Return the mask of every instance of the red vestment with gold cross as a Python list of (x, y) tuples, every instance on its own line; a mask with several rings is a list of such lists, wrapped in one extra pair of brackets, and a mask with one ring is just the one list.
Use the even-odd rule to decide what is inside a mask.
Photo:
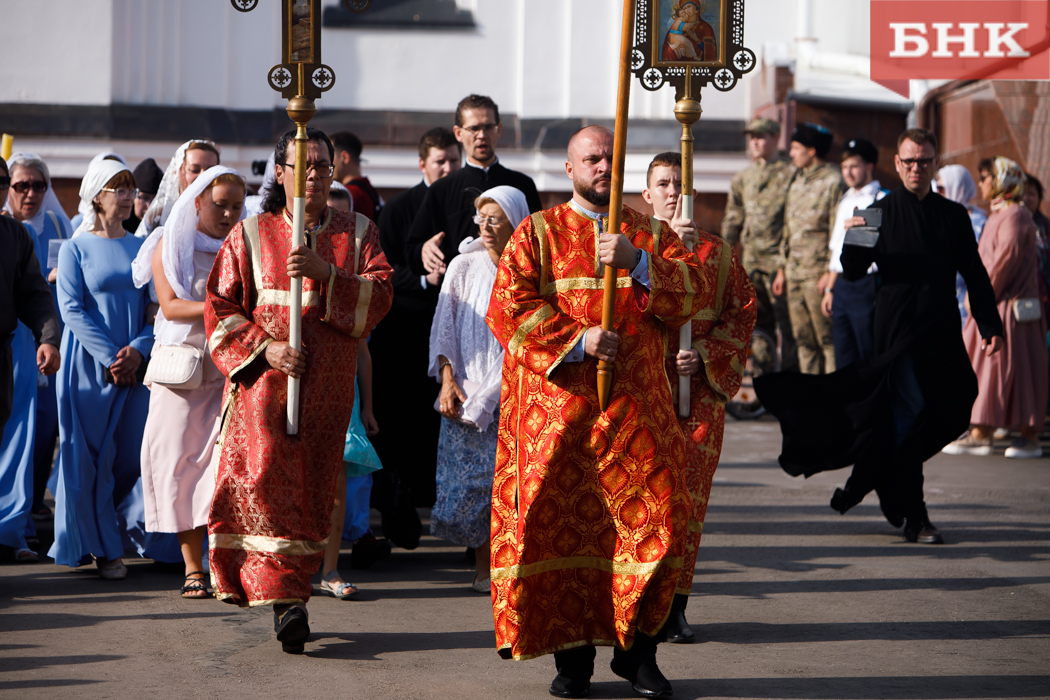
[(532, 215), (514, 233), (501, 259), (486, 320), (505, 350), (492, 511), (491, 565), (492, 596), (498, 652), (505, 658), (526, 659), (587, 644), (631, 648), (636, 632), (655, 636), (666, 620), (681, 571), (691, 504), (684, 484), (685, 442), (673, 411), (670, 389), (663, 363), (670, 334), (697, 313), (706, 283), (695, 257), (657, 221), (625, 207), (621, 232), (649, 255), (650, 290), (619, 270), (616, 295), (615, 331), (621, 336), (608, 408), (603, 414), (598, 405), (595, 358), (575, 363), (564, 361), (588, 328), (601, 325), (603, 286), (597, 257), (599, 223), (567, 204)]
[(301, 379), (298, 436), (286, 435), (287, 375), (271, 367), (265, 357), (266, 347), (273, 341), (289, 341), (290, 280), (286, 269), (292, 235), (290, 217), (266, 213), (244, 220), (232, 230), (218, 254), (208, 282), (205, 321), (212, 358), (227, 378), (215, 490), (209, 521), (210, 569), (216, 598), (243, 606), (307, 601), (311, 593), (310, 580), (319, 567), (328, 536), (338, 471), (343, 468), (344, 441), (353, 410), (358, 345), (392, 305), (392, 271), (380, 247), (377, 228), (365, 216), (329, 209), (324, 223), (306, 237), (309, 245), (332, 269), (328, 280), (303, 279), (302, 338), (308, 367)]
[[(716, 236), (700, 231), (693, 251), (708, 280), (701, 306), (691, 322), (692, 347), (700, 354), (701, 366), (690, 382), (690, 416), (686, 419), (679, 418), (679, 424), (686, 438), (686, 483), (692, 502), (685, 557), (677, 592), (686, 595), (690, 594), (714, 474), (720, 458), (725, 422), (725, 403), (733, 398), (739, 389), (757, 316), (757, 306), (754, 287), (732, 247)], [(673, 406), (678, 407), (678, 373), (674, 366), (678, 350), (676, 342), (667, 348), (667, 371), (673, 390)]]

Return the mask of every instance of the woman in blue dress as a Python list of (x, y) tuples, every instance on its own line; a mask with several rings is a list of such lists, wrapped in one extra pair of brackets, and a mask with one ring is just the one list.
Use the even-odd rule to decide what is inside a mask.
[[(56, 280), (57, 270), (47, 265), (49, 245), (52, 240), (70, 239), (73, 229), (52, 187), (48, 166), (44, 160), (32, 153), (14, 153), (8, 161), (12, 184), (4, 210), (26, 226), (35, 237), (36, 253), (44, 276), (53, 285)], [(34, 429), (29, 435), (32, 453), (31, 510), (33, 518), (43, 520), (51, 518), (51, 510), (43, 503), (47, 481), (51, 471), (58, 432), (58, 420), (55, 376), (38, 375)], [(57, 290), (52, 286), (52, 294), (57, 310)]]
[[(174, 535), (146, 535), (141, 525), (144, 515), (139, 463), (142, 437), (149, 404), (149, 392), (141, 383), (141, 371), (153, 345), (153, 326), (145, 324), (149, 291), (135, 287), (131, 266), (143, 241), (123, 230), (122, 221), (129, 216), (135, 194), (135, 182), (130, 170), (118, 161), (104, 160), (89, 167), (79, 194), (91, 206), (73, 238), (60, 250), (58, 280), (59, 309), (65, 325), (62, 342), (62, 362), (57, 391), (60, 431), (60, 450), (53, 490), (56, 498), (55, 542), (48, 554), (61, 565), (80, 566), (94, 558), (101, 578), (122, 580), (128, 572), (121, 559), (127, 544), (135, 545), (141, 553), (170, 561), (181, 561)], [(153, 544), (169, 551), (162, 558), (147, 551)], [(162, 536), (172, 542), (153, 542)]]

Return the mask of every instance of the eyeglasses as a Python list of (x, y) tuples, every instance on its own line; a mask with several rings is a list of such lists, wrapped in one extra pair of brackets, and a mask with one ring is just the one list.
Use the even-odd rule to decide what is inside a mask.
[(138, 193), (138, 189), (119, 188), (115, 189), (111, 188), (102, 188), (101, 191), (114, 193), (118, 199), (134, 198)]
[[(335, 165), (325, 162), (320, 163), (307, 163), (307, 172), (312, 172), (316, 175), (322, 178), (332, 177), (334, 173)], [(294, 163), (281, 163), (280, 165), (294, 170)]]
[(499, 124), (493, 123), (487, 123), (470, 126), (464, 126), (460, 128), (471, 133), (472, 135), (476, 136), (483, 132), (489, 133), (493, 132), (498, 128)]
[[(42, 180), (34, 180), (30, 181), (21, 181), (9, 186), (20, 194), (26, 194), (31, 188), (34, 193), (42, 194), (47, 191), (48, 187), (47, 183)], [(9, 177), (7, 181), (11, 181)]]
[(906, 169), (911, 169), (914, 167), (918, 169), (928, 169), (932, 164), (935, 158), (929, 158), (907, 159), (900, 158), (899, 161)]
[(151, 203), (155, 197), (155, 194), (146, 193), (138, 190), (136, 195), (136, 199), (142, 201), (146, 203)]
[(507, 219), (492, 217), (487, 217), (479, 215), (475, 215), (473, 218), (474, 223), (480, 226), (485, 225), (493, 230), (504, 223), (508, 223)]
[(12, 179), (8, 176), (0, 176), (0, 190), (7, 189), (9, 188)]

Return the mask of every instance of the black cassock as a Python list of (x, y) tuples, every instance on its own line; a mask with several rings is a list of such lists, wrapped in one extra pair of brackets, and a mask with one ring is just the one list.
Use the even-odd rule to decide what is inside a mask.
[[(964, 347), (955, 290), (956, 271), (962, 274), (969, 291), (971, 312), (984, 339), (1004, 334), (988, 275), (980, 259), (967, 209), (932, 192), (921, 200), (902, 186), (870, 207), (884, 211), (879, 239), (872, 249), (845, 244), (841, 258), (846, 278), (853, 280), (863, 277), (872, 263), (878, 264), (878, 290), (875, 303), (873, 357), (824, 376), (782, 373), (760, 376), (754, 384), (762, 404), (780, 420), (783, 436), (780, 464), (791, 475), (808, 475), (854, 465), (841, 510), (856, 504), (872, 489), (877, 490), (885, 514), (896, 525), (902, 518), (926, 520), (922, 491), (922, 464), (968, 428), (972, 405), (978, 394), (977, 380)], [(924, 404), (905, 436), (896, 436), (893, 402), (900, 399), (901, 368), (916, 379)]]

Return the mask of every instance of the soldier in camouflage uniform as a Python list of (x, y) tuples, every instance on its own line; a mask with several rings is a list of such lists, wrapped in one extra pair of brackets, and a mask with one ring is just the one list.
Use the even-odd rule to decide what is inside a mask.
[(773, 287), (775, 293), (786, 286), (788, 307), (798, 348), (799, 368), (803, 373), (817, 374), (835, 371), (834, 347), (831, 320), (822, 314), (821, 305), (824, 290), (819, 288), (819, 281), (828, 268), (830, 252), (828, 246), (840, 199), (845, 191), (839, 167), (823, 161), (833, 141), (832, 134), (821, 126), (801, 122), (792, 133), (790, 155), (797, 170), (789, 188), (785, 208), (785, 224), (781, 247), (784, 268), (778, 272)]
[[(722, 237), (739, 251), (743, 265), (755, 286), (758, 315), (756, 327), (775, 339), (778, 325), (781, 333), (782, 369), (797, 370), (798, 362), (786, 297), (772, 294), (771, 283), (776, 272), (784, 266), (781, 257), (785, 199), (795, 169), (790, 161), (778, 155), (777, 148), (780, 128), (777, 122), (767, 119), (755, 119), (744, 132), (748, 139), (748, 152), (754, 163), (733, 178), (722, 225)], [(770, 371), (774, 368), (775, 348), (757, 338), (753, 343), (753, 360), (758, 371)]]

